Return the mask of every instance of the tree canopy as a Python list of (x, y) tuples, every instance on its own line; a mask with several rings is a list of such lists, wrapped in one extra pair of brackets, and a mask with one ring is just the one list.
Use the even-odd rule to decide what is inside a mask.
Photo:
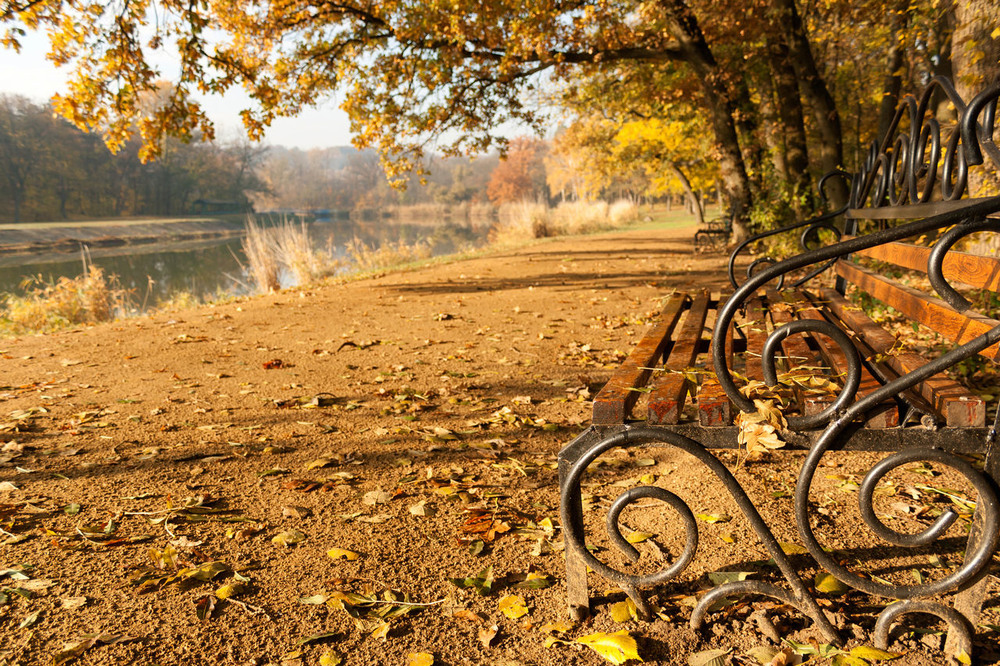
[[(45, 30), (51, 36), (51, 59), (74, 68), (68, 90), (56, 99), (56, 109), (79, 126), (101, 132), (111, 147), (123, 146), (136, 127), (144, 142), (143, 157), (158, 155), (165, 136), (213, 135), (196, 95), (243, 87), (254, 103), (242, 116), (250, 137), (258, 137), (275, 117), (293, 114), (336, 93), (349, 114), (357, 146), (376, 148), (394, 176), (420, 164), (430, 147), (451, 154), (484, 150), (496, 140), (495, 129), (508, 120), (542, 128), (544, 103), (601, 109), (618, 122), (639, 118), (670, 120), (669, 113), (680, 104), (698, 113), (701, 131), (711, 136), (719, 184), (738, 220), (748, 220), (754, 205), (779, 193), (789, 210), (808, 209), (812, 172), (841, 167), (861, 154), (880, 104), (955, 64), (962, 86), (979, 86), (998, 72), (998, 9), (991, 0), (828, 0), (805, 4), (790, 0), (535, 1), (401, 0), (310, 3), (291, 0), (261, 4), (240, 0), (192, 3), (175, 0), (79, 1), (55, 0), (0, 0), (0, 23), (5, 24), (4, 42), (14, 47), (25, 30)], [(168, 45), (178, 54), (176, 71), (163, 71), (153, 53)], [(158, 81), (166, 76), (173, 84), (168, 95), (149, 103)], [(951, 45), (958, 34), (971, 36), (956, 49)]]

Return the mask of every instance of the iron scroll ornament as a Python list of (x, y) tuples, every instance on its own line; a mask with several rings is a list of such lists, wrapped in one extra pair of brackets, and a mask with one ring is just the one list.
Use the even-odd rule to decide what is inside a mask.
[[(1000, 149), (996, 146), (993, 136), (996, 130), (996, 109), (1000, 91), (1000, 83), (988, 87), (966, 105), (948, 78), (933, 77), (918, 98), (908, 97), (900, 104), (881, 144), (873, 142), (859, 172), (853, 180), (850, 197), (850, 208), (857, 209), (867, 206), (873, 208), (932, 202), (937, 196), (944, 201), (957, 201), (966, 194), (969, 167), (983, 164), (987, 155), (995, 168), (1000, 168)], [(955, 108), (959, 119), (943, 142), (941, 124), (935, 116), (935, 100), (940, 96), (947, 98)]]
[(695, 605), (690, 621), (692, 628), (698, 629), (712, 604), (722, 597), (749, 594), (771, 597), (794, 607), (812, 620), (826, 640), (840, 643), (838, 632), (813, 597), (777, 540), (742, 487), (727, 467), (699, 443), (685, 436), (659, 428), (641, 425), (626, 425), (588, 447), (582, 456), (573, 463), (562, 482), (561, 497), (561, 519), (566, 547), (598, 574), (618, 585), (636, 605), (638, 611), (649, 619), (653, 612), (639, 590), (665, 582), (682, 572), (694, 557), (698, 543), (698, 531), (693, 513), (683, 500), (674, 494), (656, 486), (641, 486), (627, 490), (614, 500), (606, 522), (610, 541), (631, 561), (635, 561), (637, 553), (634, 547), (623, 540), (617, 521), (624, 508), (638, 499), (654, 498), (664, 501), (674, 508), (684, 523), (686, 537), (682, 555), (653, 574), (635, 575), (614, 568), (597, 558), (586, 546), (580, 498), (581, 477), (591, 463), (604, 453), (614, 448), (627, 448), (635, 446), (668, 446), (682, 450), (700, 461), (722, 481), (789, 585), (790, 590), (766, 582), (749, 580), (726, 583), (715, 588)]

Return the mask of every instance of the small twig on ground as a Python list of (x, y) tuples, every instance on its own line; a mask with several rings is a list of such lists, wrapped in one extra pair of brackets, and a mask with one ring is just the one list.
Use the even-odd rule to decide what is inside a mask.
[(228, 598), (226, 601), (234, 603), (240, 606), (252, 615), (262, 615), (270, 619), (272, 619), (269, 613), (264, 608), (253, 605), (234, 598)]

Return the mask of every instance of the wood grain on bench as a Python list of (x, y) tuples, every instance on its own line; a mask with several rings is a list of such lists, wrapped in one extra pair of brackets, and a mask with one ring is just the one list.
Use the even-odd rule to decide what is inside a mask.
[[(848, 301), (833, 289), (823, 289), (818, 295), (830, 312), (836, 315), (844, 327), (855, 333), (857, 343), (866, 357), (888, 367), (897, 376), (910, 372), (926, 364), (927, 359), (915, 353), (899, 348), (897, 339), (865, 315), (859, 307)], [(985, 403), (957, 382), (943, 375), (936, 375), (917, 385), (915, 390), (949, 426), (961, 426), (982, 427), (985, 422)]]
[(639, 396), (639, 389), (645, 386), (654, 366), (658, 363), (669, 343), (673, 332), (689, 299), (685, 294), (671, 296), (664, 307), (658, 323), (652, 326), (632, 351), (626, 360), (595, 398), (593, 408), (593, 423), (597, 425), (606, 425), (620, 423), (627, 419)]
[(691, 384), (683, 372), (693, 366), (698, 355), (710, 304), (710, 297), (708, 291), (702, 291), (694, 300), (681, 327), (677, 341), (672, 347), (666, 361), (663, 374), (654, 380), (647, 405), (647, 422), (654, 424), (674, 424), (678, 422)]

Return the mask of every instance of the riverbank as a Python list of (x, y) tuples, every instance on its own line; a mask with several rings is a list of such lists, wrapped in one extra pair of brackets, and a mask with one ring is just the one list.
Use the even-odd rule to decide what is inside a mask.
[[(4, 372), (0, 394), (0, 526), (12, 536), (0, 535), (0, 586), (18, 587), (0, 607), (0, 664), (48, 664), (70, 642), (84, 664), (317, 664), (335, 654), (346, 664), (407, 664), (411, 654), (431, 653), (439, 664), (601, 664), (603, 658), (572, 639), (597, 632), (630, 631), (646, 663), (687, 664), (691, 653), (726, 647), (749, 664), (748, 651), (766, 643), (749, 622), (723, 620), (700, 635), (687, 628), (688, 598), (710, 586), (706, 572), (744, 569), (767, 557), (729, 498), (676, 453), (660, 450), (624, 456), (603, 468), (588, 500), (600, 505), (621, 490), (607, 487), (612, 471), (626, 478), (652, 474), (704, 513), (734, 516), (731, 522), (704, 525), (706, 546), (672, 592), (657, 599), (669, 621), (615, 621), (609, 607), (625, 597), (599, 582), (594, 617), (578, 626), (566, 623), (555, 454), (588, 423), (590, 399), (633, 345), (673, 289), (724, 289), (724, 257), (692, 253), (693, 226), (644, 227), (592, 236), (552, 239), (462, 260), (37, 336), (0, 341)], [(760, 508), (767, 519), (789, 508), (771, 492), (793, 481), (798, 452), (787, 463), (743, 466), (739, 480), (767, 500)], [(669, 536), (678, 527), (659, 514), (640, 516), (636, 528)], [(789, 613), (786, 634), (804, 642), (813, 634)], [(916, 645), (897, 664), (936, 664)], [(856, 498), (834, 491), (828, 510)], [(676, 542), (664, 537), (662, 547), (675, 555)], [(796, 541), (792, 527), (778, 539)], [(545, 647), (550, 635), (566, 641)]]

